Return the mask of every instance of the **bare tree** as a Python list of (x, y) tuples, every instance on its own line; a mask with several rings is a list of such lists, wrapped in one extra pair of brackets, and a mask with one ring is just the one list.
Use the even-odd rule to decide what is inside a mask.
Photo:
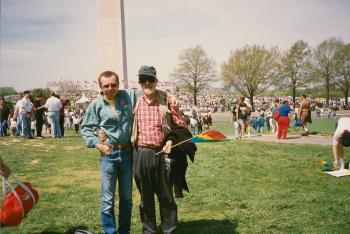
[(222, 76), (226, 85), (231, 85), (245, 97), (249, 97), (253, 109), (254, 107), (253, 98), (254, 96), (263, 92), (273, 84), (277, 76), (278, 69), (278, 63), (279, 53), (276, 47), (272, 47), (270, 50), (266, 49), (262, 46), (255, 45), (251, 46), (246, 46), (233, 52), (232, 52), (227, 62), (223, 63), (222, 68)]
[(296, 92), (297, 88), (304, 87), (308, 86), (312, 78), (311, 73), (311, 50), (308, 45), (308, 43), (301, 40), (297, 40), (291, 47), (282, 58), (281, 63), (280, 69), (280, 73), (281, 79), (279, 83), (279, 87), (283, 88), (287, 87), (292, 89), (293, 103), (295, 107), (296, 101)]
[(330, 86), (334, 81), (334, 80), (337, 75), (338, 59), (337, 61), (339, 52), (342, 47), (343, 43), (340, 39), (332, 38), (324, 41), (319, 44), (314, 52), (313, 60), (314, 74), (318, 79), (324, 82), (326, 90), (326, 105), (329, 106), (330, 92)]
[(178, 60), (178, 64), (171, 76), (178, 80), (182, 83), (184, 83), (185, 88), (193, 94), (194, 103), (197, 107), (197, 96), (203, 89), (207, 88), (208, 84), (213, 81), (216, 76), (215, 65), (214, 60), (210, 59), (205, 52), (201, 46), (198, 46), (186, 49), (180, 54)]
[(345, 101), (345, 105), (348, 105), (348, 101), (350, 85), (350, 44), (348, 44), (343, 46), (339, 52), (338, 58), (337, 61), (338, 61), (335, 80), (335, 85), (341, 89), (344, 95)]

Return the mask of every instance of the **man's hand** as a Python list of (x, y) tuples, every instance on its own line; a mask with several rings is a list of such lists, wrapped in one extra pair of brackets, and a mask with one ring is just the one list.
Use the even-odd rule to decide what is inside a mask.
[(96, 147), (101, 153), (103, 155), (108, 155), (110, 154), (112, 149), (112, 145), (108, 144), (97, 144)]
[(164, 146), (163, 148), (163, 152), (166, 154), (170, 154), (172, 145), (174, 143), (170, 140), (168, 140)]
[(101, 142), (105, 142), (107, 139), (107, 135), (103, 130), (99, 129), (98, 132), (98, 137), (100, 141)]

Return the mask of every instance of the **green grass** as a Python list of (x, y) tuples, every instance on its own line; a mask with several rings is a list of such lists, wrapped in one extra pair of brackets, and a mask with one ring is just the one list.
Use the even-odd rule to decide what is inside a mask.
[[(320, 135), (332, 135), (334, 132), (335, 128), (336, 120), (323, 118), (314, 118), (312, 124), (308, 124), (309, 131), (313, 134)], [(213, 129), (215, 129), (225, 134), (226, 135), (233, 135), (233, 123), (226, 121), (227, 122), (222, 121), (220, 122), (214, 122), (213, 125)], [(293, 126), (294, 122), (291, 122), (288, 130), (289, 134), (300, 134), (303, 132), (302, 128), (298, 129), (294, 129)], [(265, 125), (265, 134), (268, 134), (266, 124)]]
[[(187, 234), (198, 233), (202, 234), (243, 233), (350, 233), (350, 192), (349, 187), (350, 177), (337, 178), (321, 173), (320, 168), (315, 164), (316, 159), (331, 159), (331, 146), (303, 145), (268, 143), (248, 141), (217, 142), (198, 144), (198, 150), (194, 164), (190, 163), (187, 176), (190, 192), (184, 198), (177, 201), (179, 217), (178, 233)], [(0, 151), (5, 161), (19, 178), (25, 181), (30, 181), (40, 194), (40, 199), (37, 205), (18, 227), (0, 228), (0, 234), (33, 233), (69, 233), (76, 228), (81, 227), (97, 232), (101, 232), (100, 210), (99, 175), (98, 171), (99, 157), (95, 149), (86, 149), (81, 138), (69, 132), (70, 136), (60, 139), (27, 140), (8, 138), (0, 140)], [(134, 185), (134, 206), (132, 216), (132, 233), (141, 233), (141, 224), (138, 211), (139, 195)]]

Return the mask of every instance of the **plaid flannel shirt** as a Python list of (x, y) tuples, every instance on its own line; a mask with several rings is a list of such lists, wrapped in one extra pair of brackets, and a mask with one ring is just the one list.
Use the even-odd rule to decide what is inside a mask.
[[(148, 103), (142, 94), (139, 105), (138, 110), (135, 117), (137, 118), (137, 146), (150, 147), (161, 147), (164, 139), (164, 134), (162, 129), (163, 121), (159, 107), (160, 106), (159, 93), (157, 96), (151, 103)], [(173, 120), (177, 125), (186, 126), (185, 121), (179, 109), (179, 108), (171, 98), (169, 98), (169, 107), (172, 114)]]

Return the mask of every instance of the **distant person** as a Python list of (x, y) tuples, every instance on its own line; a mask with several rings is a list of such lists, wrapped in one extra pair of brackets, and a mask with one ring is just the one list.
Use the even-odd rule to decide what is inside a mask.
[(212, 118), (210, 114), (209, 113), (205, 113), (207, 114), (204, 114), (203, 121), (204, 131), (206, 131), (210, 130), (210, 129), (212, 125)]
[(8, 121), (10, 113), (10, 111), (9, 107), (5, 104), (5, 100), (4, 99), (0, 99), (0, 137), (4, 137), (7, 136)]
[(238, 98), (233, 106), (233, 108), (231, 112), (232, 112), (232, 119), (234, 130), (234, 136), (236, 140), (241, 139), (240, 129), (240, 125), (238, 120), (239, 116), (238, 111), (238, 106), (240, 102), (240, 98), (239, 100)]
[(24, 95), (22, 94), (24, 93), (19, 93), (18, 96), (18, 100), (15, 105), (14, 117), (13, 115), (13, 117), (16, 122), (16, 136), (24, 135), (23, 134), (23, 118), (22, 114), (23, 110), (22, 102), (21, 101)]
[(344, 152), (343, 147), (349, 147), (350, 145), (350, 118), (348, 117), (343, 117), (338, 120), (336, 129), (333, 138), (333, 148), (332, 146), (333, 152), (333, 156), (334, 160), (333, 165), (335, 167), (340, 167), (340, 169), (344, 169)]
[(190, 116), (190, 124), (191, 128), (191, 132), (194, 136), (196, 134), (197, 126), (198, 123), (194, 116)]
[(250, 123), (251, 128), (253, 133), (256, 134), (254, 133), (258, 132), (258, 122), (259, 124), (257, 117), (255, 116), (251, 118)]
[(31, 133), (33, 137), (35, 135), (36, 127), (36, 121), (34, 117), (32, 117), (31, 120)]
[(80, 133), (79, 132), (79, 126), (81, 121), (79, 115), (75, 114), (72, 116), (74, 129), (76, 134)]
[(251, 108), (244, 102), (245, 98), (245, 97), (242, 96), (239, 100), (235, 107), (233, 114), (236, 115), (236, 118), (240, 126), (240, 137), (245, 137), (246, 133), (247, 123), (248, 125), (248, 119), (251, 113)]
[(264, 130), (265, 120), (264, 114), (261, 114), (258, 120), (258, 125), (259, 129), (258, 130), (260, 134), (262, 134)]
[(332, 112), (332, 117), (335, 121), (337, 119), (336, 116), (337, 116), (336, 113), (336, 109), (333, 109)]
[(23, 130), (23, 134), (24, 138), (28, 139), (32, 139), (33, 137), (31, 131), (31, 119), (33, 104), (30, 99), (31, 94), (30, 91), (24, 91), (24, 95), (22, 99), (19, 101), (18, 110), (17, 108), (15, 112), (15, 116), (16, 120), (18, 118), (22, 119)]
[(45, 107), (43, 106), (42, 99), (43, 97), (40, 95), (39, 94), (34, 102), (33, 108), (34, 112), (34, 115), (36, 123), (36, 136), (38, 137), (42, 137), (42, 133), (44, 122), (44, 115)]
[(269, 133), (271, 130), (271, 126), (270, 122), (271, 118), (271, 114), (269, 111), (266, 118), (266, 122), (267, 130)]
[(284, 100), (283, 99), (282, 104), (279, 108), (278, 128), (278, 130), (277, 138), (280, 140), (281, 138), (285, 140), (289, 126), (290, 122), (290, 116), (291, 110), (289, 106), (288, 105), (288, 100)]
[(61, 131), (59, 123), (60, 111), (60, 110), (62, 106), (60, 99), (57, 98), (54, 92), (52, 92), (50, 96), (50, 98), (48, 98), (45, 104), (46, 105), (44, 105), (48, 112), (48, 121), (50, 124), (51, 128), (51, 132), (52, 138), (57, 138), (61, 137)]
[(59, 111), (59, 125), (61, 136), (62, 137), (64, 137), (65, 129), (64, 123), (65, 121), (65, 106), (69, 105), (70, 103), (70, 101), (68, 99), (64, 98), (60, 98), (60, 96), (56, 94), (56, 97), (60, 100), (61, 104), (61, 107)]
[(311, 114), (310, 101), (307, 99), (305, 94), (302, 94), (301, 96), (301, 100), (299, 110), (299, 118), (302, 122), (303, 120), (303, 125), (304, 133), (307, 134), (309, 133), (307, 126), (307, 122), (312, 123), (311, 116)]
[(203, 123), (202, 116), (200, 115), (199, 114), (197, 122), (197, 126), (198, 134), (201, 134), (203, 130), (203, 125), (202, 127)]
[(274, 114), (274, 112), (278, 110), (279, 106), (279, 100), (278, 98), (274, 98), (276, 99), (274, 100), (270, 109), (271, 111), (271, 115), (272, 117), (270, 119), (270, 123), (271, 133), (275, 134), (278, 130), (278, 124), (277, 120), (276, 120), (273, 118)]
[(16, 136), (16, 129), (17, 123), (15, 119), (12, 117), (14, 116), (10, 117), (10, 128), (11, 134), (12, 136)]

